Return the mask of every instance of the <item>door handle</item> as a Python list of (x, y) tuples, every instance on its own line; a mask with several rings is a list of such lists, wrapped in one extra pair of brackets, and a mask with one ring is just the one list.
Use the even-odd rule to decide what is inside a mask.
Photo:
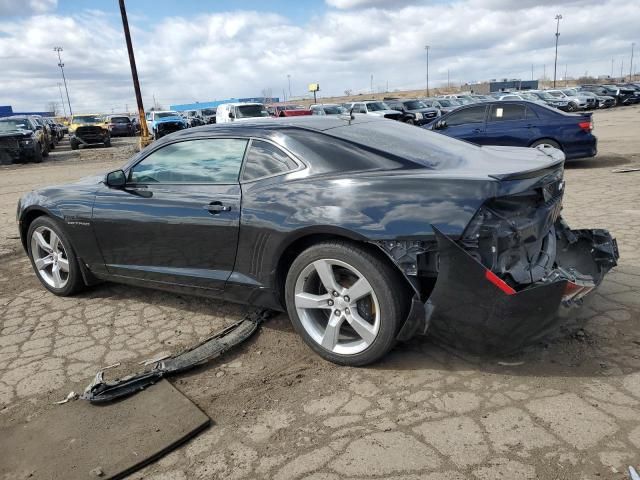
[(216, 202), (212, 202), (204, 207), (207, 210), (212, 214), (218, 214), (221, 212), (227, 212), (231, 210), (231, 206), (225, 205), (218, 201), (214, 201)]
[(473, 130), (473, 133), (478, 133), (482, 132), (482, 129), (478, 128), (477, 128)]

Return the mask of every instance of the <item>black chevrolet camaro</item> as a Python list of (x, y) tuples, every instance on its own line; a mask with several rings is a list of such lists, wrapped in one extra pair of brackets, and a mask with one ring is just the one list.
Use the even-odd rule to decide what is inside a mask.
[(553, 148), (480, 147), (390, 120), (345, 117), (307, 117), (205, 126), (176, 132), (142, 150), (121, 169), (102, 176), (31, 192), (19, 201), (17, 214), (21, 239), (41, 283), (55, 295), (71, 295), (85, 287), (104, 280), (224, 299), (288, 312), (295, 329), (312, 349), (331, 362), (362, 366), (383, 356), (398, 341), (427, 333), (458, 348), (491, 353), (510, 352), (548, 332), (599, 283), (618, 258), (616, 243), (606, 230), (570, 230), (560, 216), (563, 191), (563, 153)]

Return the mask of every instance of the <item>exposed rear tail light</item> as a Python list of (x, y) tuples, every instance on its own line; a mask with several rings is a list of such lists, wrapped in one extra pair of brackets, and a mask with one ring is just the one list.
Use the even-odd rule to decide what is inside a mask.
[(494, 273), (490, 270), (487, 269), (485, 272), (485, 278), (492, 283), (497, 287), (504, 293), (507, 295), (512, 295), (516, 293), (516, 291), (504, 281), (501, 279)]
[(593, 130), (593, 124), (591, 120), (587, 120), (589, 121), (583, 121), (578, 123), (578, 126), (583, 130), (587, 132), (591, 132), (589, 131)]

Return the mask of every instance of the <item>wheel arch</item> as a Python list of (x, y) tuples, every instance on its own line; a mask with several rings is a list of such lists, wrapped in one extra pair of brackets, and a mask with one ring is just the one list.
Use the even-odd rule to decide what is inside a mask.
[(279, 254), (275, 271), (274, 283), (276, 287), (279, 300), (284, 306), (284, 286), (288, 272), (293, 262), (303, 251), (312, 246), (319, 243), (333, 241), (345, 241), (364, 249), (389, 265), (398, 273), (405, 283), (407, 288), (413, 291), (414, 287), (404, 274), (399, 266), (384, 252), (380, 246), (371, 242), (360, 234), (349, 230), (336, 227), (329, 226), (325, 229), (305, 229), (289, 239), (284, 245)]
[(46, 216), (55, 220), (56, 217), (47, 210), (41, 207), (33, 207), (23, 212), (20, 218), (19, 229), (21, 242), (25, 252), (28, 251), (27, 243), (28, 241), (27, 236), (30, 226), (33, 222), (33, 221), (42, 216)]
[(536, 143), (539, 142), (547, 140), (553, 141), (553, 142), (558, 144), (559, 145), (561, 150), (564, 151), (564, 148), (561, 142), (557, 139), (553, 137), (547, 136), (542, 136), (542, 137), (534, 139), (534, 140), (530, 142), (528, 146), (530, 147)]

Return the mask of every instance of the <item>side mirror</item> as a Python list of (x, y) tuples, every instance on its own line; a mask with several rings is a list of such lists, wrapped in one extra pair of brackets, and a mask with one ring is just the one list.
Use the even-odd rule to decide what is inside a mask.
[(233, 112), (231, 111), (230, 111), (228, 116), (229, 116), (230, 119), (233, 119), (235, 116)]
[(125, 174), (123, 170), (117, 170), (110, 172), (106, 175), (105, 179), (105, 183), (108, 187), (113, 188), (123, 188), (126, 183), (126, 178)]

